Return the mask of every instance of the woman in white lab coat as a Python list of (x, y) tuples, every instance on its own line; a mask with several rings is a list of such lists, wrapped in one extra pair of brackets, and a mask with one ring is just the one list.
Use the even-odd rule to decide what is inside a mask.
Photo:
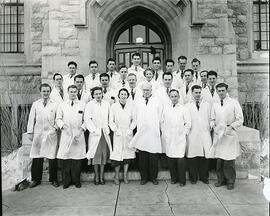
[(128, 90), (124, 88), (119, 90), (118, 95), (119, 101), (112, 105), (110, 110), (109, 125), (112, 131), (114, 132), (113, 141), (114, 144), (112, 153), (110, 157), (112, 161), (112, 165), (115, 169), (115, 178), (114, 180), (115, 184), (119, 184), (119, 175), (120, 165), (124, 163), (124, 183), (128, 183), (127, 173), (129, 164), (132, 161), (130, 160), (135, 158), (135, 148), (129, 148), (128, 145), (131, 140), (133, 136), (133, 130), (135, 129), (136, 125), (133, 106), (133, 103), (127, 101), (129, 94)]
[[(89, 160), (92, 159), (92, 163), (94, 166), (95, 175), (94, 182), (96, 184), (105, 184), (104, 177), (104, 167), (108, 160), (110, 154), (112, 150), (111, 143), (109, 135), (110, 131), (109, 126), (109, 117), (110, 103), (103, 99), (103, 93), (101, 87), (94, 87), (91, 91), (91, 93), (93, 100), (88, 103), (85, 110), (84, 121), (87, 129), (89, 130), (88, 149), (86, 156)], [(100, 174), (99, 171), (99, 166), (100, 168)]]
[(143, 88), (141, 87), (146, 83), (150, 83), (152, 86), (152, 94), (154, 95), (157, 89), (159, 89), (160, 85), (154, 78), (155, 72), (154, 70), (150, 68), (146, 68), (143, 73), (146, 79), (146, 80), (141, 82), (138, 84), (139, 88)]

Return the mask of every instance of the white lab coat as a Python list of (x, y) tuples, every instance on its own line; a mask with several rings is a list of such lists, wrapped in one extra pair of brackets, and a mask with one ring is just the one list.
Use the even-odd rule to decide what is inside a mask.
[(172, 104), (165, 107), (163, 111), (162, 118), (161, 128), (162, 134), (162, 149), (164, 154), (165, 152), (167, 156), (171, 158), (182, 158), (185, 156), (186, 148), (186, 137), (189, 133), (189, 131), (191, 127), (191, 119), (190, 114), (186, 107), (178, 103), (174, 108)]
[(123, 86), (122, 79), (121, 80), (119, 76), (118, 80), (115, 81), (113, 86), (112, 87), (117, 93), (118, 95), (118, 91), (122, 88), (127, 88), (129, 85), (127, 79), (125, 80), (124, 81), (125, 84)]
[[(164, 72), (161, 70), (157, 70), (159, 71), (155, 71), (155, 74), (153, 79), (159, 84), (159, 86), (163, 85), (163, 78), (162, 77)], [(158, 77), (159, 78), (155, 79), (156, 77), (156, 73), (158, 73)]]
[[(58, 126), (61, 130), (61, 134), (58, 155), (57, 153), (57, 158), (62, 159), (81, 159), (85, 158), (86, 150), (84, 134), (80, 129), (86, 130), (84, 125), (83, 120), (85, 105), (84, 101), (74, 100), (74, 104), (75, 105), (71, 106), (71, 100), (67, 100), (59, 105), (57, 112), (56, 122)], [(62, 128), (65, 124), (68, 128)]]
[(206, 87), (202, 89), (201, 96), (203, 100), (211, 104), (211, 106), (214, 102), (218, 102), (219, 101), (219, 97), (216, 91), (216, 89), (214, 86), (215, 90), (213, 96), (212, 95), (210, 90), (210, 86), (207, 85)]
[(135, 66), (133, 65), (129, 68), (128, 69), (128, 74), (130, 73), (134, 73), (136, 75), (137, 79), (137, 81), (138, 83), (146, 80), (143, 73), (144, 71), (144, 69), (140, 66), (137, 67), (137, 71), (135, 70)]
[(135, 95), (134, 94), (134, 99), (132, 99), (131, 90), (131, 89), (128, 85), (127, 90), (128, 90), (130, 94), (128, 100), (130, 102), (134, 102), (134, 103), (139, 99), (137, 98), (142, 98), (143, 96), (142, 91), (139, 87), (135, 87), (133, 91), (134, 91)]
[(27, 134), (33, 134), (33, 139), (31, 148), (30, 153), (30, 158), (42, 158), (44, 157), (50, 159), (55, 159), (58, 147), (57, 144), (57, 127), (55, 123), (56, 114), (57, 108), (57, 103), (55, 103), (49, 99), (46, 106), (44, 107), (42, 98), (33, 103), (30, 111), (27, 128)]
[[(222, 107), (220, 101), (213, 103), (212, 107), (211, 116), (212, 123), (214, 127), (214, 134), (213, 145), (210, 153), (211, 157), (224, 159), (225, 160), (233, 160), (237, 158), (241, 153), (240, 145), (238, 139), (237, 131), (239, 127), (243, 125), (243, 115), (241, 107), (238, 101), (227, 96), (223, 101), (223, 105)], [(230, 127), (227, 126), (232, 126), (232, 130)]]
[(104, 100), (101, 101), (101, 103), (97, 102), (94, 98), (93, 100), (92, 100), (86, 105), (84, 118), (85, 125), (86, 127), (89, 131), (88, 147), (88, 151), (86, 155), (87, 158), (90, 159), (94, 158), (97, 148), (103, 131), (103, 133), (109, 149), (111, 155), (112, 150), (111, 143), (109, 135), (110, 131), (109, 126), (109, 115), (110, 105), (108, 101)]
[(172, 87), (179, 89), (181, 89), (182, 86), (183, 88), (184, 82), (184, 81), (181, 77), (181, 72), (182, 71), (178, 70), (174, 72), (173, 73), (173, 78)]
[(92, 76), (93, 76), (91, 72), (90, 74), (85, 77), (85, 88), (89, 93), (91, 89), (97, 86), (101, 87), (99, 86), (101, 86), (100, 81), (100, 77), (99, 79), (100, 74), (98, 73), (95, 74), (95, 79), (93, 80)]
[(62, 99), (65, 97), (65, 92), (63, 88), (63, 92), (64, 94), (63, 98), (62, 98), (59, 92), (56, 88), (55, 85), (52, 90), (50, 95), (50, 99), (55, 103), (59, 104), (63, 102), (64, 100)]
[(195, 101), (193, 101), (185, 105), (188, 110), (189, 110), (191, 118), (192, 123), (191, 124), (191, 128), (190, 132), (188, 136), (187, 148), (187, 152), (186, 156), (189, 158), (197, 157), (197, 156), (209, 158), (209, 153), (212, 143), (210, 131), (210, 121), (211, 105), (205, 101), (201, 101), (199, 112), (196, 106)]
[(68, 90), (67, 90), (70, 85), (74, 85), (74, 77), (79, 74), (77, 74), (77, 73), (71, 77), (70, 74), (67, 74), (63, 76), (63, 86), (64, 96), (67, 95), (68, 95)]
[(159, 83), (158, 82), (154, 80), (154, 78), (149, 82), (146, 80), (139, 83), (138, 86), (141, 90), (143, 86), (143, 85), (147, 83), (150, 83), (152, 86), (152, 94), (154, 95), (157, 90), (161, 87)]
[(153, 153), (161, 153), (162, 151), (160, 133), (160, 125), (162, 110), (162, 106), (157, 98), (151, 96), (149, 99), (148, 104), (145, 103), (145, 98), (138, 98), (135, 104), (135, 111), (137, 126), (137, 132), (133, 138), (130, 143), (130, 147), (133, 147), (142, 151)]
[(113, 71), (112, 73), (108, 71), (107, 73), (110, 77), (110, 86), (111, 88), (115, 88), (115, 86), (117, 82), (120, 78), (120, 74), (116, 71)]
[(86, 104), (91, 100), (91, 96), (90, 91), (85, 90), (81, 90), (81, 96), (80, 101), (84, 101)]
[(189, 83), (188, 87), (189, 87), (188, 93), (186, 93), (186, 86), (185, 81), (183, 85), (180, 89), (180, 90), (183, 100), (184, 104), (186, 104), (193, 101), (192, 91), (191, 89), (194, 84), (195, 86), (195, 83), (193, 82)]
[(108, 91), (104, 94), (103, 92), (103, 100), (105, 100), (109, 102), (110, 104), (111, 105), (117, 101), (118, 99), (118, 94), (115, 89), (113, 89), (109, 87), (106, 89)]
[(114, 132), (113, 141), (114, 144), (112, 153), (111, 154), (110, 159), (118, 161), (122, 161), (125, 159), (131, 159), (135, 158), (135, 149), (133, 148), (129, 148), (128, 145), (130, 142), (133, 136), (133, 130), (134, 130), (136, 126), (135, 115), (134, 111), (133, 104), (129, 102), (126, 103), (124, 109), (122, 107), (120, 103), (121, 102), (117, 102), (111, 106), (109, 118), (109, 125), (112, 131)]
[[(172, 103), (170, 99), (168, 94), (167, 93), (167, 88), (163, 86), (156, 90), (156, 91), (154, 95), (155, 97), (159, 99), (163, 107), (168, 106), (166, 105), (171, 105)], [(179, 91), (180, 98), (179, 99), (179, 103), (183, 105), (184, 104), (182, 95), (180, 90), (175, 88), (174, 89), (175, 89)], [(169, 90), (173, 89), (174, 88), (170, 88), (169, 89)]]

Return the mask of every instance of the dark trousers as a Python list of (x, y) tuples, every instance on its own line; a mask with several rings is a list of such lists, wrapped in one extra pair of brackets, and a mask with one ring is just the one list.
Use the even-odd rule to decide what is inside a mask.
[(217, 162), (217, 169), (216, 173), (217, 173), (218, 182), (226, 182), (228, 184), (234, 184), (235, 182), (236, 177), (235, 164), (235, 160), (227, 160), (219, 159), (218, 157)]
[(186, 162), (185, 158), (172, 158), (168, 157), (168, 164), (170, 172), (171, 180), (177, 182), (175, 181), (179, 181), (179, 183), (185, 184), (186, 182), (186, 177), (185, 172), (186, 166)]
[(210, 160), (204, 157), (194, 157), (192, 158), (187, 158), (187, 161), (189, 173), (189, 177), (190, 181), (196, 182), (198, 180), (198, 176), (201, 181), (207, 181), (209, 176), (208, 171), (209, 161)]
[(142, 181), (143, 180), (147, 180), (145, 181), (152, 180), (156, 180), (158, 173), (158, 154), (156, 153), (151, 153), (144, 151), (139, 151), (139, 169)]
[[(32, 162), (31, 173), (32, 181), (35, 181), (40, 182), (42, 179), (43, 170), (43, 166), (44, 158), (33, 158)], [(57, 181), (57, 159), (49, 159), (49, 180), (50, 182)]]
[(81, 165), (81, 160), (70, 159), (66, 159), (62, 161), (62, 177), (63, 185), (65, 186), (69, 185), (73, 183), (74, 184), (80, 183)]

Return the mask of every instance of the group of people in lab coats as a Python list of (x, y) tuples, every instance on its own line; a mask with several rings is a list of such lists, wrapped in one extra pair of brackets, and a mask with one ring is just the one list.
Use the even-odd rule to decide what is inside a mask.
[(236, 177), (235, 166), (235, 160), (241, 153), (236, 131), (243, 124), (243, 115), (239, 101), (228, 96), (228, 85), (224, 83), (217, 84), (217, 72), (213, 71), (200, 70), (201, 62), (196, 58), (191, 61), (191, 68), (186, 69), (187, 59), (184, 55), (178, 58), (178, 69), (174, 71), (174, 62), (171, 58), (165, 61), (166, 72), (161, 71), (161, 57), (154, 57), (152, 61), (152, 67), (144, 69), (140, 66), (141, 58), (140, 53), (133, 53), (132, 58), (132, 66), (128, 68), (123, 65), (116, 72), (116, 63), (114, 59), (107, 59), (107, 73), (99, 73), (97, 61), (89, 61), (89, 75), (85, 76), (77, 73), (77, 64), (73, 61), (68, 63), (69, 73), (65, 75), (56, 72), (53, 77), (54, 87), (44, 82), (40, 87), (41, 99), (34, 102), (31, 108), (27, 129), (27, 133), (32, 141), (30, 156), (33, 160), (31, 169), (32, 179), (30, 187), (35, 187), (41, 183), (43, 162), (44, 158), (49, 158), (49, 179), (53, 186), (58, 187), (57, 168), (57, 160), (61, 161), (61, 175), (64, 189), (74, 184), (77, 189), (81, 187), (80, 177), (82, 160), (87, 158), (89, 164), (94, 165), (94, 184), (105, 184), (104, 175), (104, 167), (109, 161), (115, 170), (114, 184), (120, 184), (119, 176), (120, 166), (124, 168), (123, 179), (124, 183), (128, 183), (128, 166), (137, 155), (141, 180), (139, 184), (143, 185), (150, 181), (157, 186), (159, 155), (166, 155), (172, 184), (179, 182), (180, 187), (186, 185), (186, 170), (188, 170), (190, 183), (195, 184), (199, 180), (208, 185), (209, 158), (217, 158), (216, 171), (218, 180), (215, 184), (216, 188), (225, 185), (229, 190), (233, 189)]

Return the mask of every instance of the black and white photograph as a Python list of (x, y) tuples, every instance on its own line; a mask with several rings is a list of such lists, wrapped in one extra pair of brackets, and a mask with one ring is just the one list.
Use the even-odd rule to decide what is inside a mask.
[(270, 216), (269, 142), (269, 0), (0, 0), (0, 66), (1, 184), (2, 196), (1, 215), (8, 216)]

